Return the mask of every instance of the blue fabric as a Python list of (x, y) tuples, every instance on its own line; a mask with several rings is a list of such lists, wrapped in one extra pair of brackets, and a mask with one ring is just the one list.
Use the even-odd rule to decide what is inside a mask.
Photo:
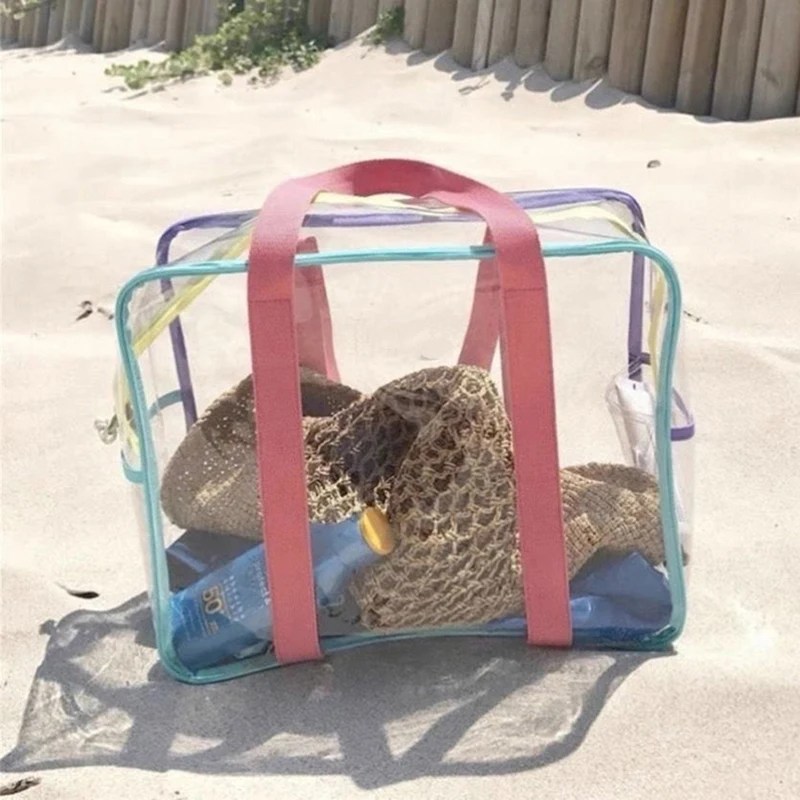
[[(669, 623), (672, 611), (670, 592), (665, 575), (651, 566), (647, 560), (636, 552), (624, 558), (605, 562), (597, 567), (579, 574), (570, 584), (572, 624), (574, 635), (589, 634), (622, 639), (630, 638), (642, 633), (657, 631)], [(525, 630), (525, 619), (517, 617), (492, 622), (486, 627), (490, 630)]]

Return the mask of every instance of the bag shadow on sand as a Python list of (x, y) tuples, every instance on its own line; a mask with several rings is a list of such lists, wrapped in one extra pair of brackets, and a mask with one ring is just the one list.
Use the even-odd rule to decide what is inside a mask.
[(158, 664), (148, 601), (143, 593), (115, 609), (99, 612), (80, 610), (42, 628), (50, 637), (43, 660), (34, 677), (16, 746), (0, 762), (3, 769), (12, 772), (83, 766), (112, 765), (159, 772), (174, 769), (206, 774), (348, 775), (361, 788), (374, 788), (424, 776), (497, 775), (539, 768), (566, 757), (579, 747), (607, 700), (623, 680), (647, 660), (665, 655), (656, 653), (536, 651), (519, 639), (462, 638), (389, 643), (335, 654), (327, 662), (298, 665), (209, 686), (190, 686), (174, 681)]

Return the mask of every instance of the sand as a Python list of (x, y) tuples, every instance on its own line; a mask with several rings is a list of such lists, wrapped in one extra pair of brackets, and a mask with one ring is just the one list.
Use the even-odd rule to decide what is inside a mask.
[[(800, 796), (800, 639), (797, 635), (800, 489), (800, 269), (800, 119), (728, 124), (657, 111), (600, 85), (555, 86), (538, 71), (523, 73), (506, 64), (479, 76), (457, 70), (450, 61), (374, 50), (355, 43), (326, 55), (323, 65), (266, 89), (205, 79), (134, 98), (101, 72), (113, 58), (63, 49), (2, 53), (2, 748), (3, 784), (31, 775), (42, 779), (25, 798), (126, 798), (375, 797), (718, 798), (792, 798)], [(698, 427), (695, 534), (686, 632), (670, 656), (533, 652), (520, 643), (473, 641), (388, 645), (213, 687), (195, 688), (175, 683), (158, 668), (143, 593), (145, 583), (138, 534), (115, 448), (100, 444), (92, 422), (110, 413), (110, 384), (116, 356), (112, 324), (98, 311), (76, 322), (81, 301), (108, 308), (124, 278), (151, 263), (155, 237), (174, 219), (205, 211), (257, 207), (270, 187), (289, 176), (381, 154), (429, 159), (507, 189), (606, 184), (633, 192), (646, 208), (651, 238), (677, 260), (689, 313), (684, 330)]]

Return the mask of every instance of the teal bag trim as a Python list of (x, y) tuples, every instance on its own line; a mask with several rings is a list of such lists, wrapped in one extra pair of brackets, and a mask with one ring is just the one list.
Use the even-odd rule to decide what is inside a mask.
[[(171, 406), (182, 402), (183, 398), (182, 393), (177, 389), (158, 398), (151, 406), (149, 412), (149, 418), (153, 418), (159, 411)], [(124, 452), (120, 454), (124, 476), (131, 482), (137, 484), (144, 484), (144, 470), (135, 468), (131, 465), (125, 457)]]

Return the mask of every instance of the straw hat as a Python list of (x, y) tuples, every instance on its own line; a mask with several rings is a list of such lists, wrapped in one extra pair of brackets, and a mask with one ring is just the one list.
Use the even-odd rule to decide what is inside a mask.
[[(459, 366), (425, 369), (387, 384), (368, 397), (303, 368), (301, 375), (309, 518), (315, 522), (337, 522), (372, 504), (386, 512), (397, 542), (396, 550), (352, 580), (350, 590), (360, 607), (363, 625), (378, 629), (479, 623), (521, 612), (523, 603), (516, 520), (516, 496), (509, 420), (489, 372), (476, 367)], [(179, 527), (235, 535), (257, 540), (261, 538), (252, 381), (250, 376), (216, 400), (186, 435), (164, 471), (161, 496), (164, 513)], [(560, 470), (569, 578), (599, 554), (622, 555), (636, 550), (655, 566), (664, 560), (656, 478), (640, 470), (616, 464), (589, 464)]]

